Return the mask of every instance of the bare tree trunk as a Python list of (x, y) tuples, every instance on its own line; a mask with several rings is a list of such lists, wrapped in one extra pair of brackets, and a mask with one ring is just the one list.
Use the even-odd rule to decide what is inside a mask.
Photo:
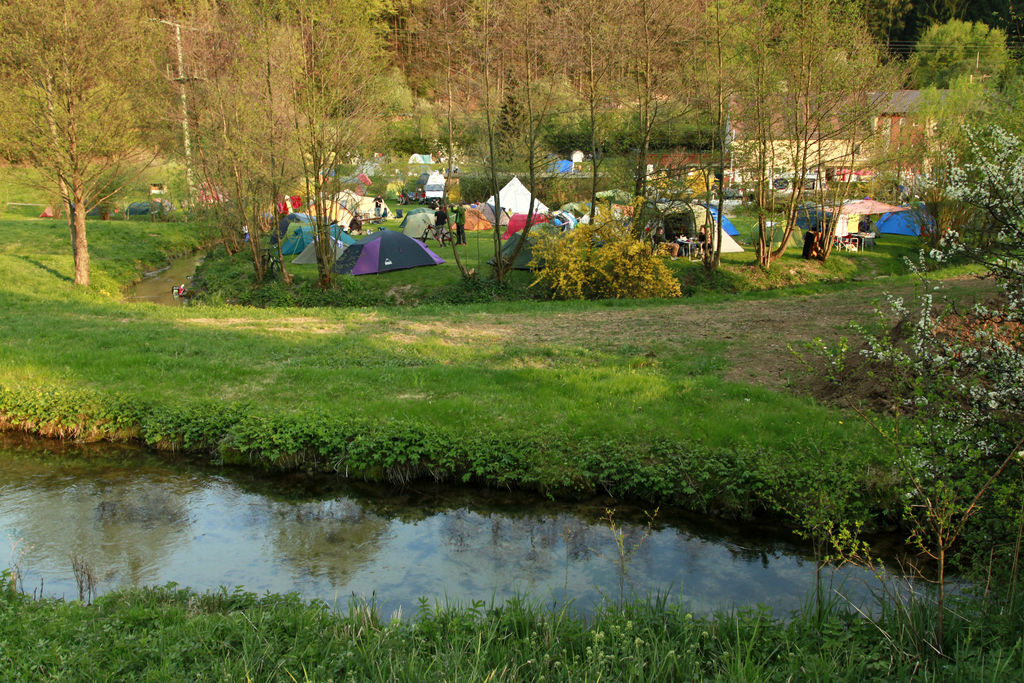
[(724, 189), (725, 179), (724, 175), (726, 152), (726, 142), (728, 135), (728, 109), (725, 100), (724, 81), (725, 77), (724, 60), (722, 46), (721, 14), (720, 2), (716, 2), (715, 9), (716, 37), (716, 66), (718, 75), (717, 79), (716, 120), (719, 138), (719, 161), (718, 168), (722, 178), (719, 184), (717, 218), (715, 229), (715, 238), (713, 242), (713, 254), (704, 258), (705, 267), (710, 270), (716, 269), (720, 266), (724, 216)]
[[(56, 160), (61, 157), (59, 138), (54, 109), (52, 75), (48, 72), (45, 77), (46, 118), (51, 137), (51, 146), (53, 150), (53, 156)], [(74, 203), (65, 177), (59, 169), (56, 174), (59, 191), (68, 224), (69, 238), (74, 256), (76, 248), (76, 229), (74, 215)]]
[(501, 229), (500, 225), (501, 213), (500, 190), (498, 183), (493, 114), (492, 115), (491, 69), (493, 65), (493, 55), (491, 51), (494, 41), (490, 0), (484, 0), (483, 7), (484, 18), (483, 53), (483, 62), (482, 66), (484, 106), (488, 147), (488, 167), (493, 195), (495, 201), (493, 230), (494, 270), (495, 280), (500, 283), (504, 281), (506, 270), (501, 254)]
[(86, 218), (87, 208), (85, 204), (85, 194), (81, 176), (76, 173), (72, 177), (72, 190), (75, 208), (73, 223), (74, 283), (83, 286), (90, 286), (90, 258), (86, 233)]
[(510, 270), (516, 259), (524, 248), (532, 226), (536, 203), (536, 150), (538, 131), (538, 125), (534, 104), (534, 90), (536, 76), (533, 59), (534, 51), (531, 39), (534, 33), (532, 20), (533, 16), (528, 14), (523, 37), (524, 43), (525, 90), (526, 96), (528, 129), (527, 142), (528, 185), (530, 193), (530, 200), (525, 225), (521, 232), (520, 239), (506, 259), (505, 267)]
[[(443, 201), (447, 205), (449, 201), (449, 185), (453, 179), (454, 138), (453, 103), (454, 98), (453, 87), (453, 71), (452, 34), (453, 28), (450, 22), (451, 6), (446, 3), (444, 10), (444, 21), (443, 31), (445, 38), (446, 95), (447, 131), (447, 170)], [(453, 255), (462, 277), (467, 277), (467, 271), (461, 260), (458, 248), (459, 237), (457, 231), (451, 242)]]
[[(279, 212), (277, 198), (281, 190), (277, 182), (280, 175), (277, 171), (277, 159), (273, 144), (270, 144), (270, 164), (272, 171), (271, 176), (270, 193), (273, 215), (270, 228), (277, 231), (279, 222), (283, 217)], [(273, 120), (273, 106), (274, 102), (273, 93), (272, 60), (271, 62), (269, 49), (264, 63), (265, 73), (265, 79), (266, 111)], [(290, 285), (292, 277), (287, 271), (282, 246), (283, 241), (278, 233), (276, 244), (277, 259), (280, 264), (282, 280)], [(264, 12), (260, 14), (266, 32), (266, 17)], [(250, 241), (253, 240), (251, 236), (256, 226), (250, 230)], [(259, 225), (261, 234), (263, 226)]]

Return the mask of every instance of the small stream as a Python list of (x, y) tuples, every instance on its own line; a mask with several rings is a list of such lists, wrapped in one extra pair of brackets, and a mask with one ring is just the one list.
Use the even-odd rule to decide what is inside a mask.
[(188, 290), (191, 285), (191, 279), (198, 265), (202, 263), (206, 255), (200, 253), (172, 260), (169, 266), (144, 274), (143, 279), (135, 285), (125, 297), (125, 301), (132, 302), (140, 302), (144, 301), (173, 306), (181, 306), (187, 299), (173, 294), (172, 289), (184, 285)]
[[(295, 592), (345, 608), (351, 596), (375, 601), (385, 614), (415, 612), (421, 596), (434, 601), (502, 600), (519, 595), (543, 604), (573, 603), (585, 613), (605, 599), (617, 600), (621, 589), (626, 596), (668, 595), (698, 612), (763, 603), (781, 617), (802, 604), (814, 584), (814, 565), (806, 549), (792, 541), (792, 535), (760, 527), (743, 527), (695, 516), (660, 513), (649, 531), (643, 509), (615, 504), (614, 522), (621, 527), (625, 549), (637, 549), (620, 572), (619, 551), (605, 515), (606, 499), (568, 505), (514, 492), (473, 492), (434, 485), (414, 485), (406, 488), (348, 483), (320, 476), (268, 474), (200, 466), (137, 448), (105, 444), (76, 446), (0, 433), (0, 567), (19, 567), (26, 592), (78, 598), (71, 558), (84, 559), (97, 578), (99, 594), (120, 587), (174, 583), (200, 590), (241, 587), (252, 592)], [(868, 574), (849, 567), (828, 576), (857, 602), (865, 599)]]

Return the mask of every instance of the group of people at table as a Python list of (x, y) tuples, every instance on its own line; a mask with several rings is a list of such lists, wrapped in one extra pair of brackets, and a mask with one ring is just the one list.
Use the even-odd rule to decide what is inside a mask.
[(681, 253), (692, 258), (702, 255), (707, 241), (707, 233), (705, 227), (701, 227), (698, 232), (696, 238), (691, 238), (684, 233), (677, 233), (675, 227), (667, 221), (664, 227), (664, 234), (665, 242), (668, 246), (672, 260), (676, 260)]

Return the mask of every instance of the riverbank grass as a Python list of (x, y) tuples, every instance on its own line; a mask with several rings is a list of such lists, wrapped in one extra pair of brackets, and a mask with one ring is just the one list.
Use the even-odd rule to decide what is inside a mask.
[[(951, 657), (934, 659), (916, 648), (912, 634), (885, 613), (873, 621), (844, 608), (834, 597), (822, 612), (806, 609), (784, 622), (756, 609), (700, 617), (667, 600), (655, 599), (605, 606), (587, 619), (568, 608), (553, 611), (520, 599), (499, 605), (424, 605), (405, 619), (387, 619), (368, 604), (352, 603), (343, 615), (320, 603), (305, 604), (293, 595), (259, 597), (239, 591), (198, 594), (174, 586), (112, 593), (90, 605), (48, 598), (36, 601), (10, 590), (6, 579), (0, 579), (0, 633), (6, 634), (0, 661), (6, 676), (14, 680), (244, 680), (477, 681), (686, 680), (743, 681), (822, 680), (837, 681), (944, 680), (998, 681), (1019, 680), (1024, 673), (1024, 654), (1011, 618), (957, 620), (949, 637)], [(927, 605), (920, 605), (923, 619), (931, 612)]]

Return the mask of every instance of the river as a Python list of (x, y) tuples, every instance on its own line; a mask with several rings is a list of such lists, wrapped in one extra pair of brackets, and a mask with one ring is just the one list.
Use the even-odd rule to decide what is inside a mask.
[[(661, 594), (686, 603), (697, 613), (762, 603), (782, 617), (805, 600), (814, 583), (814, 562), (789, 534), (758, 527), (742, 527), (700, 517), (660, 512), (649, 528), (644, 509), (617, 504), (612, 520), (622, 530), (622, 547), (633, 555), (624, 561), (605, 511), (613, 505), (604, 499), (569, 505), (515, 492), (475, 492), (427, 484), (398, 488), (339, 481), (325, 476), (266, 474), (243, 469), (214, 468), (129, 446), (65, 444), (0, 433), (0, 567), (19, 567), (25, 592), (69, 598), (79, 597), (71, 558), (92, 569), (99, 594), (116, 588), (173, 583), (203, 591), (223, 586), (257, 592), (293, 592), (345, 608), (351, 596), (372, 601), (386, 614), (415, 612), (421, 597), (438, 602), (500, 601), (519, 595), (544, 604), (572, 602), (585, 613), (605, 599)], [(857, 601), (866, 596), (867, 573), (849, 568), (828, 575)]]
[(172, 290), (184, 284), (187, 290), (190, 286), (190, 281), (197, 267), (205, 259), (205, 254), (195, 254), (172, 260), (169, 266), (144, 274), (143, 279), (133, 286), (125, 297), (125, 301), (132, 302), (149, 302), (174, 306), (181, 305), (187, 298), (177, 296)]

